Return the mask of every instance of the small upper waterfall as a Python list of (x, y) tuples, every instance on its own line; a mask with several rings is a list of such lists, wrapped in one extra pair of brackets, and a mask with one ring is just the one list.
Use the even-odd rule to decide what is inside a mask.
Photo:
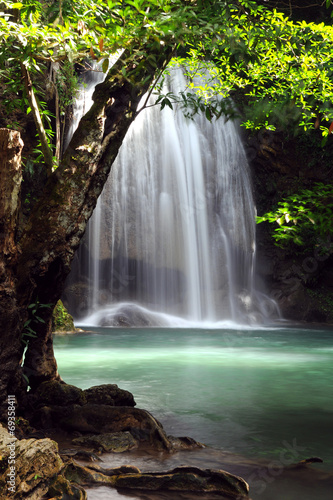
[[(185, 118), (182, 110), (152, 106), (155, 100), (151, 97), (147, 108), (140, 112), (127, 134), (87, 229), (86, 234), (75, 260), (66, 293), (70, 311), (82, 322), (92, 325), (162, 325), (196, 323), (202, 324), (230, 320), (240, 323), (254, 322), (260, 315), (260, 301), (254, 287), (255, 243), (255, 211), (249, 169), (243, 146), (235, 124), (222, 118), (210, 122), (201, 114), (192, 119)], [(181, 69), (175, 69), (167, 79), (166, 90), (176, 93), (187, 86)]]

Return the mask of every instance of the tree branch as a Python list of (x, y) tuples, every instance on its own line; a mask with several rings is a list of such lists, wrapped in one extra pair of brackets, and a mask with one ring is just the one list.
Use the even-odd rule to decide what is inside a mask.
[(53, 157), (52, 152), (49, 146), (47, 137), (40, 113), (39, 108), (33, 89), (29, 73), (27, 69), (23, 63), (21, 63), (21, 68), (23, 77), (28, 99), (37, 129), (45, 162), (48, 170), (48, 174), (52, 174), (53, 164)]

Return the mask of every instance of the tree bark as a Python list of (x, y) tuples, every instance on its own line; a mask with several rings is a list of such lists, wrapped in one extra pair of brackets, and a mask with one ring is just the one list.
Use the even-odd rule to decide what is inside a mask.
[(1, 128), (0, 133), (0, 333), (0, 365), (1, 369), (0, 388), (0, 409), (5, 403), (8, 394), (12, 394), (22, 390), (24, 384), (18, 369), (22, 358), (23, 348), (20, 338), (22, 322), (19, 308), (17, 307), (15, 266), (17, 262), (18, 250), (15, 242), (20, 203), (20, 193), (22, 177), (21, 164), (21, 152), (24, 145), (19, 132)]
[[(150, 65), (142, 56), (143, 50), (130, 53), (126, 50), (109, 72), (104, 82), (97, 86), (93, 96), (94, 103), (91, 109), (83, 118), (69, 145), (57, 170), (50, 176), (39, 200), (34, 207), (18, 245), (15, 268), (15, 284), (12, 292), (17, 301), (16, 317), (11, 320), (8, 334), (15, 338), (15, 350), (18, 350), (24, 322), (28, 321), (36, 336), (30, 338), (28, 348), (25, 354), (24, 369), (33, 390), (43, 381), (55, 379), (59, 377), (53, 351), (51, 328), (52, 311), (62, 293), (65, 280), (70, 270), (71, 263), (92, 213), (129, 126), (135, 118), (139, 101), (154, 79), (155, 74), (171, 57), (171, 50), (163, 48), (161, 52), (155, 53), (155, 65)], [(2, 387), (8, 389), (12, 387), (7, 376)], [(30, 304), (39, 304), (37, 314), (33, 314), (35, 308)], [(0, 363), (2, 367), (2, 352), (0, 352)], [(36, 316), (44, 321), (39, 321)]]

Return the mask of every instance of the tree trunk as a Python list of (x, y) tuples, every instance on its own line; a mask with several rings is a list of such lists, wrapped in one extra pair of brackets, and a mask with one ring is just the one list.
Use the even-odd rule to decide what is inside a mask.
[[(49, 178), (41, 197), (34, 207), (18, 245), (20, 249), (16, 252), (15, 277), (15, 285), (7, 284), (13, 298), (13, 318), (9, 318), (8, 314), (5, 310), (3, 320), (9, 324), (7, 338), (15, 338), (15, 360), (19, 362), (18, 351), (22, 354), (19, 337), (22, 333), (24, 322), (28, 320), (34, 336), (29, 338), (29, 344), (25, 354), (24, 369), (33, 390), (43, 381), (58, 378), (57, 367), (53, 352), (51, 329), (52, 312), (63, 290), (65, 280), (70, 270), (71, 263), (92, 213), (126, 133), (136, 114), (139, 101), (153, 80), (155, 75), (171, 57), (171, 50), (164, 50), (155, 54), (155, 63), (152, 67), (142, 56), (143, 51), (134, 52), (131, 56), (126, 50), (109, 72), (104, 82), (97, 86), (93, 96), (94, 103), (90, 111), (84, 116), (67, 149), (59, 167)], [(2, 386), (4, 390), (13, 390), (17, 386), (10, 383), (7, 375)], [(0, 354), (0, 363), (3, 368), (3, 350)]]
[(23, 145), (19, 132), (7, 129), (0, 129), (0, 263), (0, 358), (1, 373), (0, 386), (0, 409), (2, 410), (8, 395), (23, 391), (23, 382), (18, 369), (22, 358), (23, 346), (20, 338), (23, 318), (21, 318), (19, 308), (17, 307), (15, 266), (17, 262), (18, 250), (15, 242), (20, 202), (20, 193), (22, 177), (21, 166), (21, 153)]

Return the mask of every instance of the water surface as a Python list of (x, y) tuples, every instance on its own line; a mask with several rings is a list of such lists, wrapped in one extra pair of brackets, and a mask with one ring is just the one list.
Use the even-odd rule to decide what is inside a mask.
[(111, 329), (95, 329), (93, 333), (55, 338), (56, 354), (60, 373), (66, 382), (84, 388), (105, 383), (115, 383), (133, 393), (138, 406), (149, 410), (162, 421), (168, 433), (187, 434), (209, 445), (241, 453), (262, 455), (276, 452), (283, 447), (283, 441), (297, 439), (298, 444), (306, 448), (306, 453), (321, 455), (325, 460), (331, 460), (333, 453), (333, 331), (299, 330), (225, 330)]
[[(83, 388), (106, 383), (115, 383), (134, 394), (137, 406), (151, 411), (162, 423), (168, 434), (190, 436), (216, 449), (235, 453), (250, 458), (295, 462), (313, 456), (320, 456), (325, 462), (318, 467), (333, 469), (333, 330), (287, 329), (215, 330), (189, 329), (125, 329), (91, 328), (90, 332), (71, 336), (59, 336), (55, 338), (55, 348), (60, 374), (66, 382)], [(324, 493), (309, 500), (328, 500)], [(295, 494), (292, 500), (300, 498)]]

